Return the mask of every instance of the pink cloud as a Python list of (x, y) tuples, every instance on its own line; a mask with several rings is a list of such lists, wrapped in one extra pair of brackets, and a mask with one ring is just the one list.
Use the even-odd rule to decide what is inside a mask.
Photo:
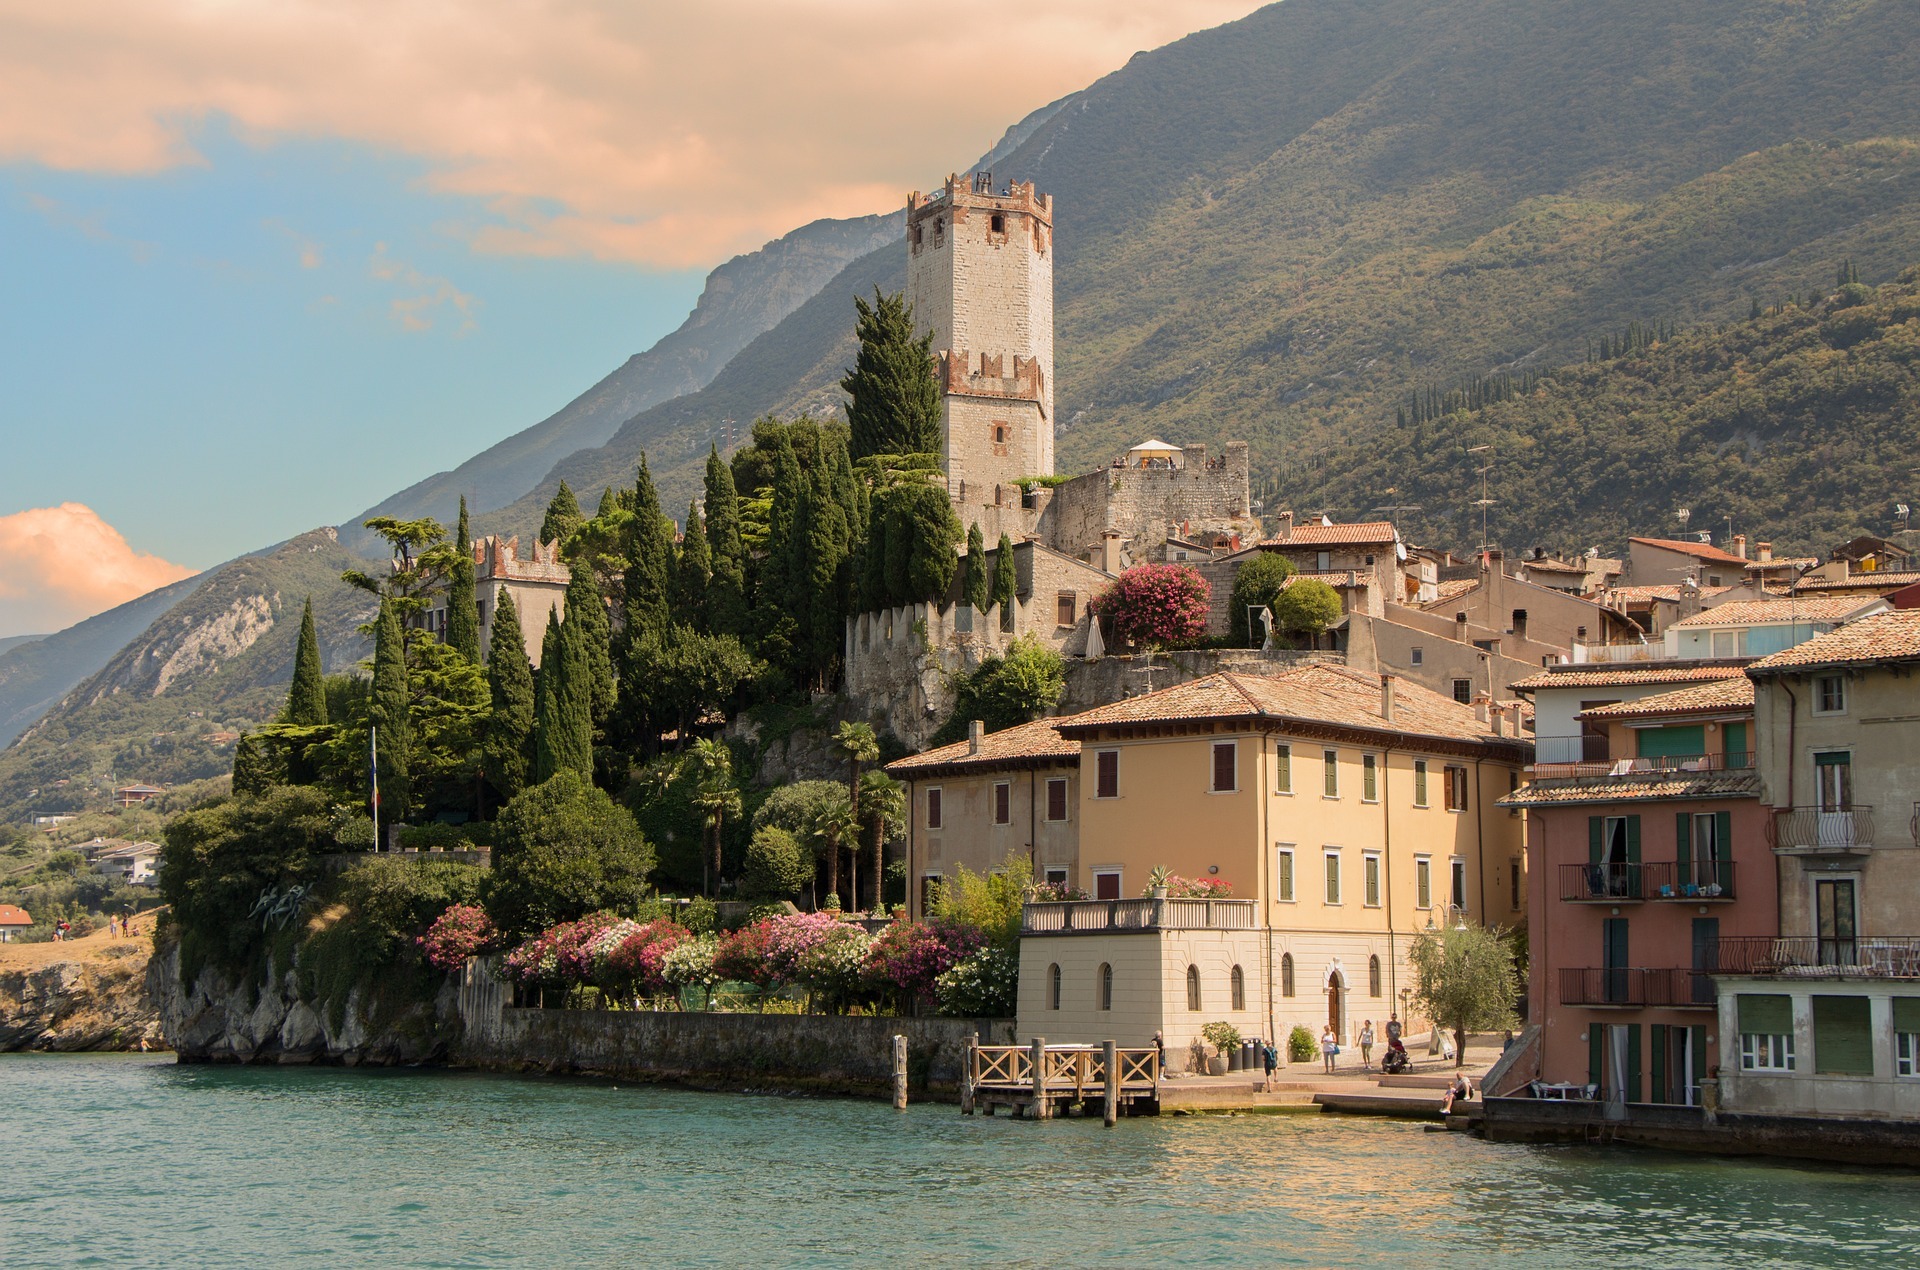
[(86, 505), (70, 502), (54, 507), (31, 509), (0, 517), (0, 636), (52, 632), (197, 572), (152, 555), (136, 552), (119, 532)]
[(300, 0), (268, 6), (212, 0), (0, 0), (0, 157), (83, 171), (151, 173), (206, 160), (191, 145), (191, 125), (220, 113), (261, 144), (293, 136), (336, 136), (418, 156), (429, 164), (431, 186), (485, 198), (507, 222), (475, 233), (476, 250), (625, 260), (670, 267), (708, 265), (813, 218), (888, 210), (984, 150), (1020, 116), (1121, 66), (1132, 53), (1253, 11), (1258, 0), (977, 0), (954, 12), (881, 0), (708, 0), (703, 4), (623, 3), (618, 0), (503, 0), (455, 6), (432, 0)]

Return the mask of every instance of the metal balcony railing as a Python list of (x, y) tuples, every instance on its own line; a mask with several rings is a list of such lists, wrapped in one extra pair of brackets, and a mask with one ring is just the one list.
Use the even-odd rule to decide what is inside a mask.
[(1685, 863), (1675, 862), (1570, 864), (1560, 866), (1561, 900), (1579, 903), (1613, 903), (1659, 900), (1692, 902), (1733, 900), (1735, 868), (1733, 861), (1700, 860)]
[(1560, 1004), (1572, 1006), (1710, 1008), (1716, 1003), (1711, 972), (1678, 968), (1562, 968), (1560, 972)]
[(1716, 970), (1720, 973), (1763, 976), (1920, 978), (1920, 937), (1851, 935), (1782, 937), (1766, 936), (1723, 937), (1718, 941)]
[(1621, 778), (1625, 779), (1675, 773), (1703, 773), (1750, 770), (1755, 766), (1755, 754), (1751, 750), (1713, 754), (1605, 759), (1574, 762), (1536, 762), (1532, 771), (1536, 780)]
[(1804, 807), (1776, 810), (1768, 825), (1772, 847), (1792, 849), (1843, 849), (1873, 846), (1875, 831), (1873, 807), (1856, 803), (1842, 809)]

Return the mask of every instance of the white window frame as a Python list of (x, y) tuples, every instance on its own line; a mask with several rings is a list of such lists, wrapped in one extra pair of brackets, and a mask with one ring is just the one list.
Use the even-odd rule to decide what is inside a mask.
[[(1847, 712), (1847, 688), (1844, 675), (1835, 674), (1814, 676), (1811, 711), (1815, 716), (1828, 717), (1844, 716)], [(1838, 704), (1831, 707), (1822, 705), (1829, 685), (1836, 690)]]
[[(1368, 752), (1362, 754), (1361, 802), (1376, 805), (1380, 800), (1380, 765), (1378, 755)], [(1369, 784), (1372, 788), (1369, 794)]]
[[(1045, 818), (1048, 823), (1065, 823), (1071, 819), (1071, 789), (1066, 777), (1053, 777), (1046, 780), (1047, 814)], [(1052, 792), (1055, 785), (1061, 786), (1063, 794), (1061, 805), (1063, 814), (1057, 818), (1051, 814), (1053, 805)]]
[[(1415, 898), (1416, 909), (1425, 911), (1432, 909), (1432, 880), (1431, 873), (1432, 857), (1428, 855), (1417, 855), (1414, 860), (1416, 889)], [(1423, 889), (1425, 893), (1424, 901), (1421, 894)]]
[(1416, 758), (1413, 765), (1413, 806), (1417, 808), (1430, 808), (1430, 776), (1428, 760)]
[[(1237, 741), (1212, 741), (1209, 750), (1209, 782), (1208, 793), (1213, 794), (1230, 794), (1239, 792), (1238, 779), (1238, 748)], [(1223, 748), (1229, 748), (1233, 754), (1233, 784), (1228, 787), (1220, 787), (1216, 784), (1218, 769), (1218, 753)]]
[(1423, 665), (1423, 646), (1412, 646), (1410, 649), (1410, 664), (1417, 667)]
[(1091, 870), (1093, 885), (1092, 894), (1097, 898), (1099, 894), (1099, 879), (1105, 876), (1113, 876), (1117, 881), (1118, 898), (1125, 899), (1124, 870), (1118, 867), (1100, 867)]
[(1767, 1034), (1741, 1033), (1740, 1038), (1740, 1063), (1742, 1071), (1767, 1072), (1792, 1072), (1797, 1068), (1793, 1034)]
[(1382, 907), (1382, 858), (1379, 852), (1363, 852), (1363, 906), (1370, 908)]
[(1339, 750), (1332, 748), (1323, 749), (1323, 774), (1322, 797), (1329, 800), (1338, 800), (1340, 796), (1339, 761)]
[(1909, 1079), (1920, 1078), (1920, 1033), (1910, 1032), (1895, 1032), (1895, 1076)]
[(1290, 743), (1280, 742), (1276, 744), (1275, 756), (1276, 760), (1275, 771), (1276, 778), (1275, 787), (1276, 794), (1292, 796), (1294, 792), (1292, 781), (1292, 757)]
[(1468, 907), (1467, 883), (1468, 885), (1467, 864), (1466, 858), (1457, 856), (1450, 859), (1449, 885), (1449, 899), (1450, 907), (1455, 907), (1464, 912)]
[[(1113, 748), (1094, 750), (1094, 766), (1095, 788), (1093, 798), (1098, 799), (1116, 799), (1120, 797), (1120, 751)], [(1103, 757), (1111, 754), (1113, 759), (1114, 777), (1114, 792), (1110, 794), (1101, 794), (1100, 768)]]
[[(1442, 765), (1444, 803), (1447, 811), (1454, 814), (1466, 814), (1470, 809), (1470, 795), (1469, 768), (1459, 764)], [(1458, 797), (1456, 806), (1456, 779), (1458, 787)]]
[(1297, 864), (1294, 844), (1277, 844), (1275, 853), (1274, 896), (1276, 902), (1295, 903), (1297, 899)]
[(1067, 866), (1044, 866), (1042, 875), (1043, 881), (1050, 885), (1068, 886), (1071, 882), (1071, 869)]
[(1340, 848), (1325, 848), (1322, 853), (1325, 864), (1325, 882), (1324, 901), (1328, 906), (1344, 906), (1344, 882)]

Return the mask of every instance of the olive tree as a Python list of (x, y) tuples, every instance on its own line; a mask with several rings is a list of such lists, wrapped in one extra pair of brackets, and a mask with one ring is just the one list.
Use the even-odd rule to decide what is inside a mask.
[(1479, 926), (1462, 926), (1420, 933), (1409, 948), (1408, 959), (1414, 978), (1411, 1003), (1438, 1027), (1446, 1027), (1454, 1033), (1457, 1066), (1465, 1062), (1465, 1033), (1514, 1027), (1520, 982), (1510, 946), (1500, 930)]

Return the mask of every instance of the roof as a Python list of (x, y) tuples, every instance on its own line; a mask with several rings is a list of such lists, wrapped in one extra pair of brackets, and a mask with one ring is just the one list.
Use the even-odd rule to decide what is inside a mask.
[(1920, 611), (1895, 609), (1858, 619), (1796, 646), (1760, 659), (1747, 668), (1749, 674), (1779, 673), (1807, 667), (1834, 665), (1860, 665), (1887, 662), (1920, 660)]
[(1653, 718), (1696, 713), (1717, 713), (1752, 709), (1754, 704), (1754, 685), (1750, 679), (1741, 675), (1694, 685), (1627, 702), (1593, 708), (1580, 713), (1580, 719), (1608, 719)]
[(1876, 600), (1857, 596), (1824, 596), (1795, 600), (1786, 599), (1730, 601), (1672, 623), (1677, 628), (1692, 628), (1712, 626), (1786, 622), (1840, 621)]
[(1683, 554), (1708, 562), (1742, 565), (1749, 563), (1748, 559), (1698, 541), (1671, 540), (1642, 537), (1631, 537), (1630, 543), (1642, 544)]
[(1697, 682), (1732, 678), (1744, 675), (1746, 662), (1723, 662), (1711, 663), (1676, 661), (1649, 665), (1615, 666), (1606, 665), (1580, 666), (1570, 669), (1555, 668), (1513, 683), (1509, 686), (1516, 691), (1537, 691), (1544, 688), (1578, 688)]
[(1426, 608), (1448, 602), (1468, 593), (1480, 585), (1480, 578), (1464, 578), (1438, 582), (1436, 598), (1427, 602)]
[(16, 906), (7, 904), (0, 904), (0, 926), (11, 927), (26, 927), (34, 925), (33, 920), (25, 910)]
[(1768, 571), (1789, 568), (1799, 569), (1817, 567), (1821, 562), (1818, 557), (1791, 557), (1776, 556), (1766, 559), (1751, 559), (1747, 561), (1747, 568), (1751, 571)]
[(1039, 760), (1060, 762), (1077, 761), (1081, 743), (1061, 736), (1054, 726), (1062, 720), (1047, 718), (986, 734), (982, 739), (977, 753), (971, 750), (971, 740), (964, 740), (891, 762), (886, 770), (897, 777), (925, 776), (935, 771), (951, 771), (975, 767), (986, 768), (1033, 762)]
[(1393, 719), (1383, 717), (1381, 677), (1329, 664), (1309, 664), (1270, 677), (1221, 672), (1103, 706), (1057, 721), (1063, 735), (1083, 734), (1104, 727), (1206, 720), (1309, 723), (1433, 738), (1456, 742), (1525, 744), (1524, 738), (1498, 736), (1469, 707), (1403, 678), (1396, 678)]
[(1128, 452), (1133, 453), (1145, 451), (1155, 452), (1178, 453), (1184, 452), (1181, 447), (1171, 445), (1157, 439), (1150, 439), (1130, 447)]
[(1881, 590), (1898, 589), (1920, 581), (1920, 571), (1873, 571), (1853, 573), (1844, 578), (1833, 579), (1816, 577), (1804, 577), (1795, 583), (1795, 591), (1833, 590), (1848, 589), (1858, 590), (1867, 589)]
[(1557, 573), (1584, 576), (1590, 571), (1586, 563), (1574, 563), (1548, 558), (1530, 559), (1519, 562), (1527, 571)]
[[(1650, 602), (1655, 600), (1678, 601), (1681, 595), (1681, 584), (1652, 584), (1643, 586), (1615, 586), (1607, 588), (1606, 597), (1611, 600), (1640, 601)], [(1719, 595), (1734, 588), (1728, 586), (1714, 587), (1708, 586), (1697, 589), (1701, 596)]]
[(140, 783), (116, 788), (115, 793), (145, 793), (158, 794), (165, 793), (165, 789)]
[(1293, 525), (1286, 535), (1265, 539), (1260, 542), (1261, 547), (1314, 546), (1349, 544), (1391, 544), (1397, 541), (1397, 533), (1392, 523), (1383, 521), (1334, 524), (1305, 523)]
[(1658, 799), (1691, 800), (1714, 798), (1757, 797), (1761, 788), (1758, 773), (1749, 771), (1738, 773), (1705, 773), (1665, 772), (1646, 777), (1606, 777), (1586, 779), (1535, 781), (1497, 800), (1497, 805), (1507, 807), (1527, 807), (1563, 804), (1604, 803)]

